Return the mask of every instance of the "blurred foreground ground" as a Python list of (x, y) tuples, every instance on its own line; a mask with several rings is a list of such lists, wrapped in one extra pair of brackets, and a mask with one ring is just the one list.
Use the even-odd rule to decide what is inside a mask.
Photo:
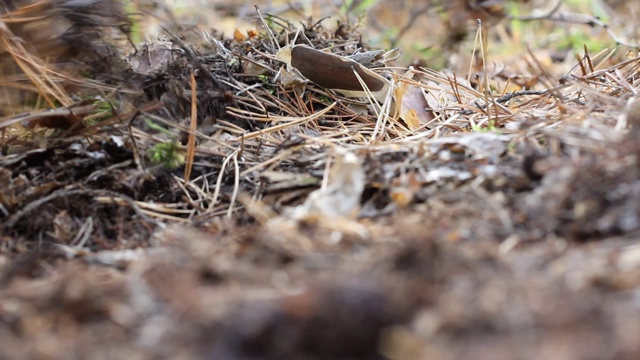
[[(380, 71), (395, 80), (403, 92), (392, 94), (400, 115), (381, 116), (374, 107), (309, 84), (290, 88), (273, 79), (278, 63), (269, 58), (269, 39), (256, 22), (253, 4), (217, 2), (188, 7), (184, 4), (135, 3), (131, 8), (108, 2), (45, 1), (31, 4), (7, 2), (0, 9), (3, 71), (0, 127), (0, 359), (506, 359), (640, 359), (640, 225), (639, 62), (632, 47), (616, 46), (611, 36), (589, 16), (605, 20), (621, 42), (638, 42), (634, 26), (640, 6), (635, 1), (567, 3), (543, 18), (522, 22), (507, 17), (542, 14), (553, 5), (543, 1), (493, 2), (451, 2), (448, 8), (425, 2), (354, 3), (350, 12), (339, 3), (324, 2), (260, 5), (282, 45), (300, 25), (310, 44), (346, 57), (356, 49), (399, 47), (405, 55)], [(474, 19), (480, 17), (488, 33), (485, 57), (471, 54), (479, 45)], [(139, 44), (141, 30), (149, 34), (162, 33), (166, 39)], [(359, 26), (353, 14), (361, 7), (370, 11)]]

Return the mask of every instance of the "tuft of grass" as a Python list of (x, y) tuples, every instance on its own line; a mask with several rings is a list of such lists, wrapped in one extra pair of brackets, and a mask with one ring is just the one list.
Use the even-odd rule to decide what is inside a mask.
[(591, 36), (583, 31), (571, 31), (568, 35), (561, 38), (555, 47), (558, 49), (565, 49), (570, 48), (575, 51), (578, 52), (582, 51), (585, 47), (591, 51), (596, 53), (604, 49), (614, 47), (615, 44), (610, 39)]

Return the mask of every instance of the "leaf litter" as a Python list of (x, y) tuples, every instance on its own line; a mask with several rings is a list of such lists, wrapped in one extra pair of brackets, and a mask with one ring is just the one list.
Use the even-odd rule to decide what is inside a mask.
[[(271, 14), (267, 19), (279, 48), (298, 43), (357, 61), (397, 87), (383, 99), (346, 97), (299, 77), (287, 80), (276, 76), (283, 66), (265, 29), (234, 32), (230, 38), (215, 30), (204, 33), (186, 27), (167, 30), (164, 38), (138, 45), (127, 57), (129, 19), (119, 7), (101, 2), (104, 12), (81, 15), (84, 2), (42, 2), (29, 6), (9, 5), (0, 16), (2, 47), (0, 193), (0, 348), (5, 358), (41, 358), (390, 359), (635, 358), (640, 354), (637, 294), (639, 287), (640, 174), (637, 103), (639, 60), (604, 51), (563, 61), (574, 66), (559, 76), (531, 50), (514, 68), (495, 68), (477, 56), (467, 77), (463, 72), (384, 64), (382, 52), (368, 46), (357, 28), (343, 22), (336, 30), (313, 18), (298, 25)], [(47, 14), (64, 43), (39, 42), (22, 22), (45, 20), (31, 13)], [(499, 14), (502, 2), (482, 3), (467, 15), (484, 8)]]

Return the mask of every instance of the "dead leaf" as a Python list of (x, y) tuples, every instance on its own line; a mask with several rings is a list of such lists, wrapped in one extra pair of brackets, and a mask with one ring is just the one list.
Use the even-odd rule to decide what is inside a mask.
[(247, 34), (250, 40), (258, 36), (261, 33), (258, 30), (254, 29), (249, 29), (251, 30), (247, 30)]
[[(399, 113), (400, 116), (411, 130), (414, 130), (431, 121), (434, 119), (434, 114), (426, 109), (429, 107), (421, 88), (406, 81), (400, 81), (396, 91), (396, 98), (400, 104)], [(414, 76), (410, 70), (404, 75), (410, 79)]]
[(237, 42), (243, 42), (246, 40), (246, 36), (238, 29), (236, 28), (234, 31), (234, 40)]
[(127, 59), (133, 72), (143, 75), (151, 75), (160, 73), (166, 70), (167, 65), (173, 61), (172, 43), (170, 41), (162, 40), (158, 40), (151, 43), (146, 43), (135, 53), (127, 57)]
[(326, 217), (353, 217), (357, 214), (360, 204), (360, 200), (365, 184), (365, 175), (360, 161), (356, 155), (343, 149), (339, 148), (336, 151), (335, 163), (332, 166), (330, 171), (328, 185), (324, 188), (319, 189), (310, 194), (304, 204), (295, 208), (293, 217), (300, 219), (315, 215), (320, 215)]

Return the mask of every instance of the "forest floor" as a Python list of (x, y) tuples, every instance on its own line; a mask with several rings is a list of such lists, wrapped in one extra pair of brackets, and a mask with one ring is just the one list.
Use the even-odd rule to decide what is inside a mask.
[[(132, 4), (45, 0), (6, 2), (0, 14), (0, 359), (493, 359), (640, 359), (640, 87), (637, 22), (640, 6), (636, 1), (499, 1), (450, 1), (444, 6), (428, 1), (275, 2), (256, 7), (230, 2), (172, 9), (149, 0)], [(351, 98), (330, 85), (345, 77), (319, 60), (326, 54), (389, 86), (386, 92)], [(294, 45), (312, 52), (311, 60), (284, 65), (281, 54)]]

